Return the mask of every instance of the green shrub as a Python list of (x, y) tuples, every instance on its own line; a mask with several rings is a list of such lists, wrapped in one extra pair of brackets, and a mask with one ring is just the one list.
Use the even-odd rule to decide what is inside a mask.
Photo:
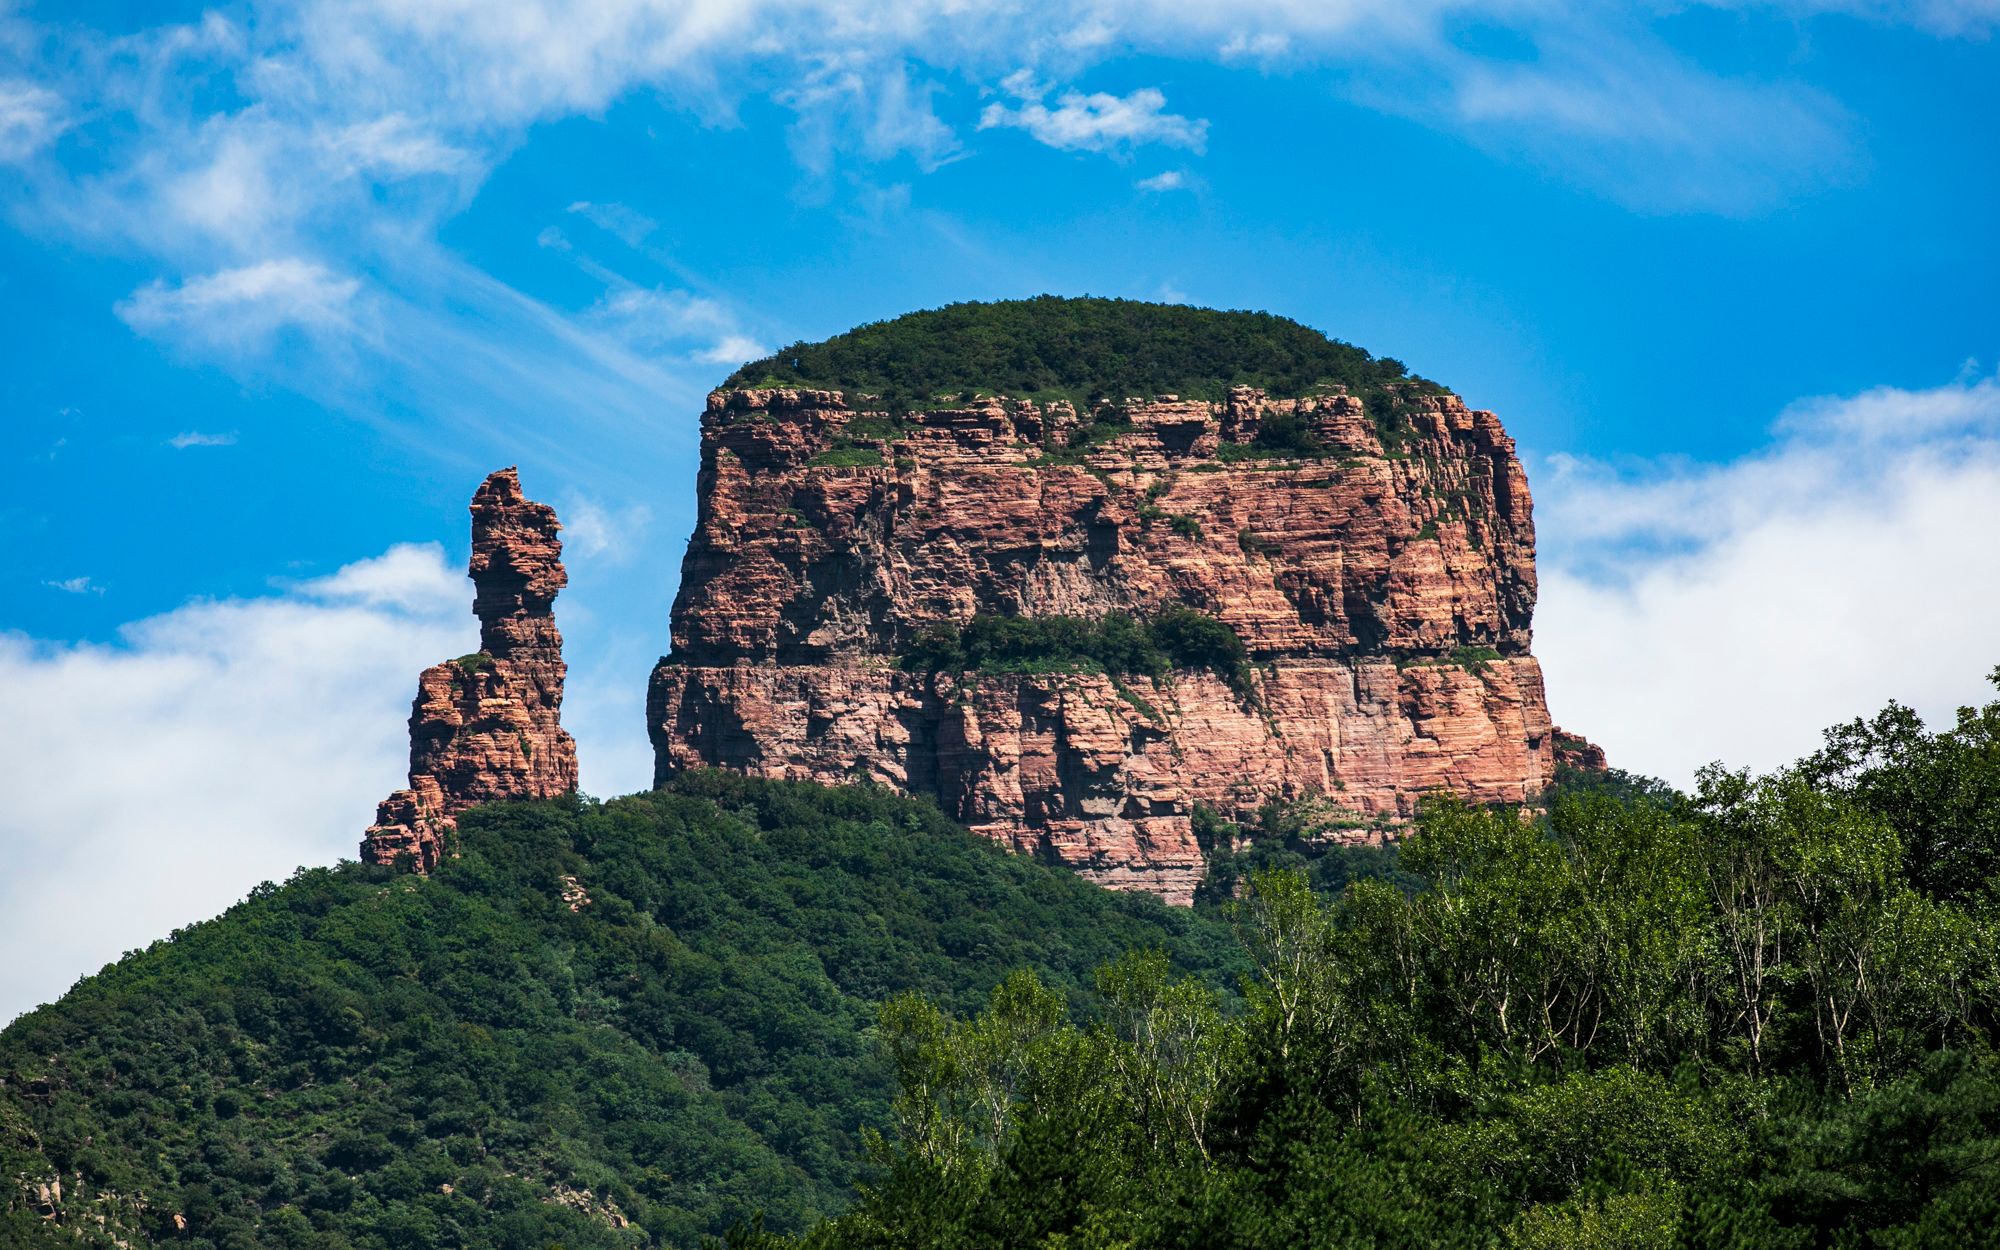
[(920, 631), (901, 652), (899, 666), (911, 672), (1048, 672), (1072, 670), (1161, 677), (1176, 669), (1209, 669), (1241, 691), (1247, 687), (1248, 655), (1239, 637), (1226, 623), (1191, 609), (1176, 606), (1144, 620), (1117, 611), (1094, 619), (1065, 616), (1025, 617), (978, 614), (962, 628), (950, 623), (933, 624)]
[(849, 445), (835, 445), (817, 453), (809, 461), (810, 465), (825, 467), (877, 467), (885, 463), (882, 453), (876, 447)]

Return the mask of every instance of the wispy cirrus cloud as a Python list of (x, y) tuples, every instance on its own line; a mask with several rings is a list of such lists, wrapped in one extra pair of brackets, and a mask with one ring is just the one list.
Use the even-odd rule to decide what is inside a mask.
[(54, 92), (25, 80), (0, 80), (0, 163), (11, 163), (25, 160), (47, 146), (66, 126), (66, 103)]

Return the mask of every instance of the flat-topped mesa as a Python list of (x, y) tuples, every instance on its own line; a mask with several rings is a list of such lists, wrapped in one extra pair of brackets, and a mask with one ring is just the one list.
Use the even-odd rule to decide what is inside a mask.
[(411, 716), (410, 786), (386, 798), (360, 846), (363, 861), (391, 865), (404, 858), (418, 871), (430, 871), (444, 853), (457, 814), (479, 802), (549, 797), (573, 791), (578, 777), (574, 741), (559, 723), (566, 667), (551, 604), (566, 582), (557, 517), (550, 506), (525, 499), (514, 467), (490, 475), (473, 496), (470, 576), (475, 584), (474, 610), (481, 624), (481, 651), (424, 670)]
[[(697, 516), (672, 617), (673, 652), (654, 671), (648, 704), (658, 780), (701, 765), (832, 783), (863, 777), (937, 799), (948, 814), (1013, 847), (1051, 857), (1102, 883), (1188, 902), (1206, 867), (1195, 809), (1246, 818), (1269, 798), (1312, 799), (1346, 838), (1379, 839), (1440, 788), (1483, 802), (1532, 803), (1553, 777), (1553, 744), (1539, 666), (1528, 652), (1536, 588), (1530, 500), (1523, 471), (1497, 418), (1395, 368), (1283, 398), (1251, 386), (1216, 386), (1209, 400), (1158, 394), (1112, 402), (961, 392), (888, 404), (860, 391), (747, 385), (712, 394), (704, 416)], [(938, 650), (936, 626), (975, 627), (982, 617), (1068, 618), (1139, 626), (1171, 607), (1213, 618), (1242, 640), (1245, 668), (1112, 666), (1095, 657)], [(1081, 623), (1043, 622), (1052, 636)]]

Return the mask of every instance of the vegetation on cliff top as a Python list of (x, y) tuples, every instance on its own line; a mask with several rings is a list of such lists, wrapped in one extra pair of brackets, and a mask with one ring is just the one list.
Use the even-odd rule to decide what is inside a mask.
[(1362, 397), (1378, 396), (1394, 382), (1439, 389), (1409, 375), (1401, 363), (1338, 341), (1300, 323), (1267, 313), (1217, 310), (1120, 299), (1041, 296), (1026, 300), (958, 303), (863, 326), (818, 343), (796, 343), (766, 358), (746, 363), (725, 380), (723, 387), (788, 386), (881, 395), (893, 411), (976, 390), (1025, 398), (1066, 398), (1087, 413), (1097, 400), (1170, 394), (1218, 402), (1233, 385), (1257, 386), (1281, 398), (1302, 396), (1334, 384)]
[(743, 1235), (738, 1246), (855, 1250), (1042, 1247), (1326, 1248), (1413, 1246), (1475, 1250), (1762, 1250), (1992, 1246), (2000, 1209), (2000, 702), (1932, 735), (1904, 708), (1832, 731), (1821, 754), (1769, 778), (1711, 768), (1686, 797), (1616, 776), (1560, 799), (1545, 823), (1438, 802), (1400, 849), (1398, 873), (1364, 872), (1335, 897), (1313, 891), (1299, 872), (1257, 875), (1236, 915), (1258, 968), (1241, 1011), (1142, 951), (1100, 971), (1097, 1009), (1086, 1019), (1029, 973), (1009, 980), (971, 1017), (913, 995), (889, 1003), (881, 1025), (901, 1077), (894, 1136), (877, 1144), (879, 1174), (851, 1212), (799, 1239)]
[[(795, 1228), (846, 1205), (861, 1157), (861, 1128), (888, 1124), (894, 1075), (874, 1036), (876, 1003), (910, 989), (969, 1012), (1010, 972), (1027, 966), (1082, 1007), (1091, 969), (1133, 947), (1163, 947), (1208, 983), (1229, 984), (1246, 964), (1223, 924), (1140, 896), (1108, 893), (964, 832), (928, 806), (866, 787), (830, 789), (701, 774), (657, 793), (612, 801), (493, 804), (462, 817), (462, 853), (426, 880), (355, 864), (311, 870), (129, 957), (0, 1033), (0, 1246), (170, 1244), (175, 1246), (537, 1250), (691, 1244), (761, 1210), (772, 1227)], [(44, 1221), (26, 1207), (33, 1185), (60, 1181), (64, 1224)]]

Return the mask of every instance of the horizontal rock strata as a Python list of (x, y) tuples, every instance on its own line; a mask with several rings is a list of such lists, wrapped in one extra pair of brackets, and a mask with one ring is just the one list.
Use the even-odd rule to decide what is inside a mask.
[[(1345, 393), (1281, 400), (1241, 387), (1220, 404), (1157, 398), (1098, 412), (1087, 450), (1066, 450), (1081, 421), (1070, 405), (990, 398), (893, 417), (832, 391), (748, 390), (713, 394), (704, 417), (698, 516), (673, 614), (673, 653), (654, 671), (648, 707), (659, 779), (699, 765), (832, 783), (862, 776), (937, 799), (950, 815), (1014, 847), (1058, 859), (1100, 882), (1188, 902), (1205, 865), (1191, 817), (1198, 803), (1241, 816), (1271, 797), (1327, 796), (1364, 835), (1380, 836), (1431, 790), (1448, 789), (1478, 801), (1531, 802), (1551, 778), (1554, 749), (1539, 667), (1528, 651), (1535, 588), (1533, 532), (1525, 477), (1497, 417), (1410, 386), (1374, 408)], [(1242, 691), (1194, 669), (1157, 680), (1088, 672), (927, 674), (901, 671), (896, 658), (924, 627), (977, 615), (1146, 615), (1175, 604), (1225, 621), (1244, 641), (1257, 668)], [(1326, 454), (1285, 460), (1257, 451), (1258, 430), (1274, 417), (1307, 428)]]

